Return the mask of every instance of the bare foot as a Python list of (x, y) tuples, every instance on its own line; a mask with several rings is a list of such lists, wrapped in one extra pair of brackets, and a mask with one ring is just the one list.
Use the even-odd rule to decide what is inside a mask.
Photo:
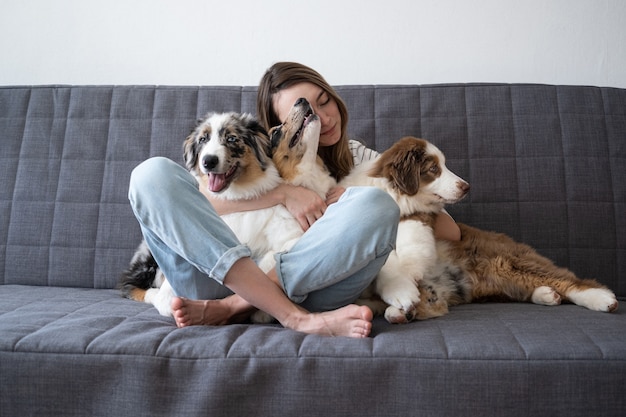
[[(193, 300), (180, 297), (174, 297), (171, 303), (172, 313), (178, 327), (184, 327), (196, 325), (225, 325), (244, 321), (252, 312), (249, 305), (245, 306), (237, 305), (231, 297), (217, 300)], [(241, 307), (248, 307), (242, 309)]]
[(328, 336), (343, 336), (357, 338), (365, 338), (371, 334), (373, 314), (369, 306), (349, 305), (332, 311), (317, 313), (307, 313), (292, 324), (287, 323), (286, 326), (295, 330), (311, 334), (316, 334)]
[[(366, 338), (371, 334), (373, 314), (370, 308), (366, 306), (350, 305), (328, 312), (316, 313), (310, 313), (298, 307), (299, 314), (283, 325), (288, 328), (310, 334), (316, 334), (328, 336), (342, 336), (358, 338)], [(178, 297), (174, 297), (171, 304), (174, 318), (179, 328), (196, 325), (224, 325), (234, 323), (248, 317), (252, 310), (248, 309), (244, 311), (236, 298), (232, 296), (219, 300), (194, 300)]]

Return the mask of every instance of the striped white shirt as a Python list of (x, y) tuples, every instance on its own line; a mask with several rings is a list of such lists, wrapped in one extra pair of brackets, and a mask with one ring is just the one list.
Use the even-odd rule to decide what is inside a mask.
[(358, 141), (354, 140), (349, 140), (349, 147), (352, 154), (355, 166), (357, 166), (364, 162), (377, 158), (379, 155), (379, 153), (367, 147)]

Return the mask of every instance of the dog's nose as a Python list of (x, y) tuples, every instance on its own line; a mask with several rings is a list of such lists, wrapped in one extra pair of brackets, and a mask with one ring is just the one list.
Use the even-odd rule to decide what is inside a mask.
[(301, 97), (296, 101), (295, 106), (304, 105), (304, 104), (308, 104), (308, 102), (305, 98)]
[(459, 187), (461, 191), (465, 194), (470, 190), (470, 184), (464, 181), (460, 181), (459, 183)]
[(213, 155), (207, 155), (203, 157), (202, 162), (202, 166), (208, 171), (212, 170), (213, 169), (217, 166), (219, 162), (219, 158), (217, 156)]

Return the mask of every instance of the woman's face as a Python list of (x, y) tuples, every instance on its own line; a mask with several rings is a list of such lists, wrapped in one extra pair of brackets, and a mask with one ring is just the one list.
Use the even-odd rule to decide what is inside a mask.
[(312, 107), (315, 114), (318, 115), (321, 121), (320, 146), (330, 146), (335, 144), (341, 139), (341, 116), (336, 101), (324, 90), (312, 83), (302, 82), (281, 90), (272, 97), (273, 104), (276, 114), (281, 121), (285, 120), (291, 108), (299, 98), (304, 98), (308, 100)]

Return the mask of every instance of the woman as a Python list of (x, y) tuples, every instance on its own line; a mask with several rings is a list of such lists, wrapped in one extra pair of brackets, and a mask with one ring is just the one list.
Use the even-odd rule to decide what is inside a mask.
[[(227, 204), (202, 194), (194, 177), (177, 163), (165, 158), (150, 158), (132, 171), (129, 192), (129, 199), (146, 241), (157, 262), (177, 295), (172, 302), (173, 315), (178, 326), (228, 324), (247, 317), (255, 307), (266, 311), (286, 327), (303, 332), (336, 336), (367, 337), (371, 330), (372, 313), (369, 308), (352, 304), (375, 277), (394, 246), (399, 213), (398, 205), (385, 193), (372, 187), (355, 187), (337, 194), (330, 192), (328, 202), (311, 198), (310, 191), (301, 188), (284, 186), (258, 199)], [(277, 255), (277, 268), (264, 274), (250, 257), (250, 250), (239, 241), (218, 215), (232, 211), (257, 209), (283, 203), (296, 215), (306, 232), (289, 252)], [(335, 110), (336, 131), (345, 132), (345, 122)], [(325, 104), (327, 109), (337, 108), (337, 104), (330, 95)], [(326, 159), (329, 166), (333, 166), (333, 159)]]
[[(319, 154), (333, 175), (338, 181), (348, 174), (355, 164), (377, 157), (378, 153), (366, 147), (359, 142), (351, 140), (347, 137), (348, 112), (343, 100), (318, 72), (304, 65), (293, 62), (279, 62), (270, 67), (261, 79), (257, 96), (257, 115), (262, 124), (268, 129), (282, 123), (295, 101), (301, 97), (306, 98), (312, 106), (315, 113), (320, 117), (322, 125), (321, 129)], [(339, 187), (333, 188), (324, 202), (315, 192), (297, 187), (284, 186), (279, 192), (288, 194), (281, 199), (299, 221), (305, 230), (323, 214), (329, 204), (335, 203), (346, 189)], [(451, 240), (460, 240), (460, 229), (451, 217), (443, 211), (437, 218), (434, 231), (437, 238)]]

